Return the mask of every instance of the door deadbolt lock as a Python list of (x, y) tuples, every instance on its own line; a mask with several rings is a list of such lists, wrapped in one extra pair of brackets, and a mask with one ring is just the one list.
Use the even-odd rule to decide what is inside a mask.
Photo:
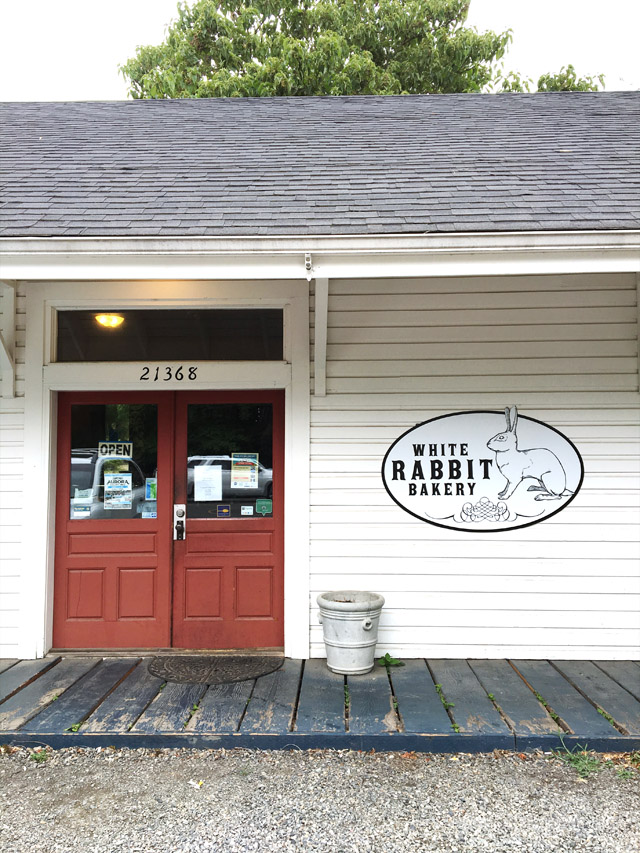
[(185, 520), (186, 522), (186, 509), (185, 505), (179, 505), (174, 505), (173, 532), (173, 540), (184, 540), (186, 531)]

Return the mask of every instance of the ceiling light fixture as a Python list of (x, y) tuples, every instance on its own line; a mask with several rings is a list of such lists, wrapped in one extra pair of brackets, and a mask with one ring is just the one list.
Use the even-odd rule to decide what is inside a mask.
[(117, 314), (100, 314), (95, 316), (95, 318), (98, 323), (106, 328), (113, 329), (119, 327), (124, 321), (124, 317)]

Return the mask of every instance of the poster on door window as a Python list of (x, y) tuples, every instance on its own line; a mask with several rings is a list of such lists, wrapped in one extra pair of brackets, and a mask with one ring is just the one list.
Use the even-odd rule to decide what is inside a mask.
[(194, 482), (194, 501), (199, 502), (214, 502), (222, 500), (222, 467), (218, 465), (197, 465), (193, 468)]
[(258, 453), (238, 453), (232, 454), (231, 465), (231, 482), (230, 487), (233, 489), (258, 489), (258, 476), (259, 472), (258, 463)]
[(132, 479), (132, 474), (120, 473), (104, 473), (104, 510), (130, 510), (132, 507), (133, 494)]
[(157, 501), (157, 478), (146, 478), (145, 483), (145, 501)]

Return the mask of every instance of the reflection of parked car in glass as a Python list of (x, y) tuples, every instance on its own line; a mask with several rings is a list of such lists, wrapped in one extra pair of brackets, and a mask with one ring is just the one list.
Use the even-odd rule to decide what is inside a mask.
[(231, 487), (231, 478), (232, 458), (227, 455), (219, 455), (205, 456), (188, 456), (187, 467), (187, 497), (189, 501), (194, 501), (194, 484), (195, 478), (194, 469), (198, 466), (216, 466), (221, 468), (221, 488), (222, 500), (232, 497), (272, 497), (272, 488), (273, 474), (271, 468), (266, 468), (259, 462), (257, 463), (258, 469), (258, 481), (256, 487)]
[[(145, 498), (145, 478), (139, 466), (131, 457), (113, 456), (100, 456), (96, 450), (82, 448), (71, 450), (70, 503), (70, 518), (102, 518), (107, 517), (130, 518), (141, 514), (141, 504)], [(121, 509), (105, 509), (104, 503), (105, 474), (131, 474), (132, 496), (124, 496), (125, 507)]]

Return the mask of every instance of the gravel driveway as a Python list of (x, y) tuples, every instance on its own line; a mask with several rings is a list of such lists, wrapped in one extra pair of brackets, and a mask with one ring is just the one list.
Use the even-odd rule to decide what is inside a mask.
[(346, 751), (158, 750), (69, 749), (46, 753), (46, 760), (36, 761), (29, 750), (5, 747), (0, 758), (0, 845), (4, 853), (79, 851), (83, 853), (221, 851), (374, 851), (381, 853), (428, 851), (432, 853), (582, 851), (636, 853), (640, 848), (640, 773), (621, 764), (605, 764), (589, 778), (580, 778), (575, 769), (548, 755), (501, 753), (475, 755), (367, 754)]

